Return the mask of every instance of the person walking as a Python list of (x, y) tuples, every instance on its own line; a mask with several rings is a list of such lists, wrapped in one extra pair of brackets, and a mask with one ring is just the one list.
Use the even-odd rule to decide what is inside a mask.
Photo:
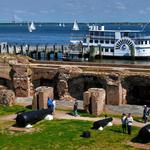
[(127, 117), (125, 113), (123, 113), (121, 118), (122, 128), (123, 133), (126, 133), (127, 121)]
[(149, 111), (147, 105), (144, 105), (143, 113), (143, 117), (142, 118), (145, 124), (146, 123), (147, 123), (148, 118), (149, 114)]
[(131, 135), (133, 122), (133, 116), (132, 118), (131, 113), (129, 113), (127, 119), (126, 123), (127, 121), (127, 126), (128, 134)]

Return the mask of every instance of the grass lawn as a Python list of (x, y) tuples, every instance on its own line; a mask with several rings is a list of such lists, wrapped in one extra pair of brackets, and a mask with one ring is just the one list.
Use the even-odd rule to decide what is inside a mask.
[(11, 114), (21, 111), (26, 110), (24, 111), (28, 111), (32, 109), (26, 108), (22, 106), (15, 105), (11, 107), (8, 106), (4, 106), (0, 105), (0, 116), (5, 115)]
[[(111, 150), (131, 150), (136, 149), (131, 147), (126, 144), (128, 142), (134, 137), (136, 136), (139, 130), (139, 128), (133, 127), (133, 131), (132, 135), (125, 134), (121, 133), (121, 126), (117, 126), (107, 127), (102, 131), (95, 130), (91, 129), (93, 123), (91, 122), (86, 121), (70, 120), (55, 120), (51, 121), (42, 121), (33, 126), (35, 127), (33, 128), (41, 129), (33, 133), (23, 133), (17, 132), (13, 133), (5, 129), (5, 133), (4, 130), (0, 128), (0, 149), (3, 150), (51, 150), (49, 149), (58, 150)], [(83, 131), (90, 131), (91, 133), (91, 137), (89, 138), (84, 138), (79, 135), (81, 135)]]

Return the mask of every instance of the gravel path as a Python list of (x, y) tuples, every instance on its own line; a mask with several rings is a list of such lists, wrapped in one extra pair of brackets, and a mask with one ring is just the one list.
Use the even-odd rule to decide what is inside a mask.
[[(64, 119), (79, 120), (90, 121), (94, 122), (101, 119), (105, 119), (104, 118), (94, 117), (95, 118), (90, 117), (86, 117), (76, 116), (76, 117), (72, 115), (67, 113), (68, 112), (57, 110), (56, 111), (54, 115), (54, 119)], [(1, 115), (0, 120), (4, 121), (8, 121), (11, 120), (9, 121), (15, 120), (16, 116), (16, 114), (11, 114), (13, 115), (8, 115), (2, 116)], [(146, 124), (144, 123), (134, 121), (133, 124), (134, 126), (141, 127), (145, 126)], [(113, 124), (121, 124), (121, 122), (119, 118), (113, 118)], [(146, 123), (148, 124), (150, 123)]]

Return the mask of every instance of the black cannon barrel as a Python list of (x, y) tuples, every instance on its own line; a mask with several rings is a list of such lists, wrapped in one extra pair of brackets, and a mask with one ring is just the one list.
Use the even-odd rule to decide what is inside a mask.
[(28, 124), (33, 124), (45, 118), (46, 115), (51, 114), (52, 114), (53, 110), (53, 108), (47, 108), (49, 109), (35, 110), (37, 111), (25, 112), (21, 113), (17, 115), (16, 120), (16, 124), (21, 127), (24, 127)]
[(106, 119), (99, 120), (93, 123), (93, 127), (94, 129), (98, 129), (100, 127), (105, 127), (107, 124), (113, 120), (112, 117), (108, 117), (110, 118), (104, 118)]
[(147, 125), (146, 125), (140, 129), (139, 134), (138, 132), (138, 137), (141, 142), (144, 143), (148, 143), (150, 140), (150, 124), (149, 124)]

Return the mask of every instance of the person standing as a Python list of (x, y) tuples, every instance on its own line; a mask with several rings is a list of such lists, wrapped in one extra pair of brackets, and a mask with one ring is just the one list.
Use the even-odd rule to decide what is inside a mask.
[(75, 101), (73, 111), (74, 112), (74, 116), (77, 116), (78, 114), (78, 103), (76, 99)]
[(127, 121), (127, 126), (128, 134), (131, 135), (132, 128), (133, 122), (133, 116), (132, 118), (131, 113), (129, 113), (127, 119), (126, 123)]
[(123, 133), (126, 133), (127, 120), (127, 117), (125, 113), (123, 113), (121, 118), (122, 126)]
[(55, 114), (56, 104), (56, 102), (53, 98), (52, 102), (53, 106), (53, 114)]
[(144, 121), (145, 124), (147, 122), (149, 113), (147, 105), (144, 105), (143, 114), (143, 118), (142, 118)]
[(53, 102), (52, 98), (48, 97), (47, 104), (48, 108), (52, 108), (53, 110)]

